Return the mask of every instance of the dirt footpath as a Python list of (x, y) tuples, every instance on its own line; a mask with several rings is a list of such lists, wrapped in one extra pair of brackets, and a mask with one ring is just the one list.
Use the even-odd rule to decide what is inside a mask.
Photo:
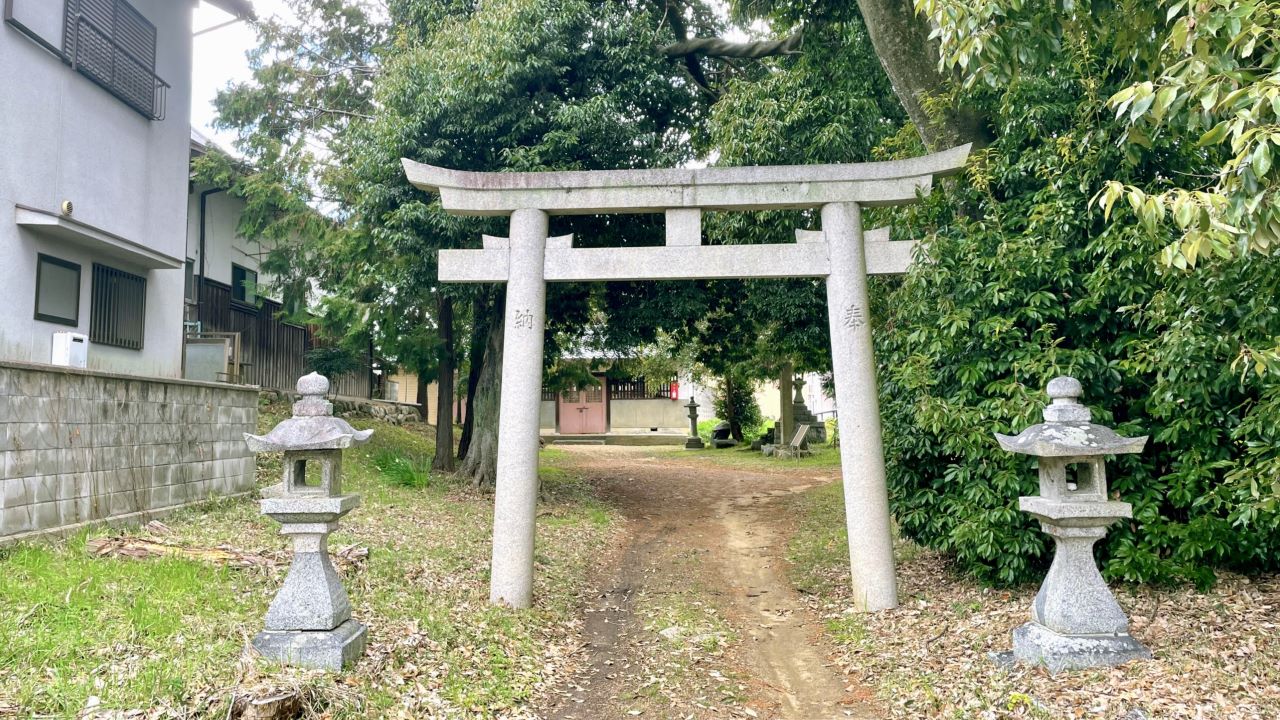
[(821, 627), (788, 583), (784, 558), (791, 522), (780, 501), (788, 495), (836, 479), (836, 471), (780, 467), (776, 473), (733, 469), (664, 449), (603, 446), (566, 446), (574, 464), (627, 517), (626, 542), (609, 560), (588, 603), (581, 660), (575, 676), (562, 683), (539, 711), (544, 717), (561, 719), (742, 717), (823, 720), (830, 718), (880, 718), (866, 688), (848, 687), (838, 669), (832, 666)]

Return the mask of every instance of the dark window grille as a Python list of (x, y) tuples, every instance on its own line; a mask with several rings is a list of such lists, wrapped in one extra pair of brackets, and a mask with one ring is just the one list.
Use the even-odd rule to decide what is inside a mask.
[(136, 111), (152, 120), (163, 120), (168, 86), (155, 72), (156, 44), (157, 34), (155, 26), (125, 0), (66, 0), (64, 22), (63, 51), (65, 59), (78, 71), (114, 95)]
[(542, 401), (555, 401), (557, 398), (557, 394), (555, 391), (544, 388), (542, 391)]
[(644, 377), (623, 380), (610, 380), (609, 385), (609, 400), (670, 399), (670, 383), (663, 383), (656, 393), (649, 393)]
[(90, 340), (94, 343), (140, 350), (143, 346), (146, 299), (146, 278), (95, 263), (93, 267), (92, 302), (90, 328)]

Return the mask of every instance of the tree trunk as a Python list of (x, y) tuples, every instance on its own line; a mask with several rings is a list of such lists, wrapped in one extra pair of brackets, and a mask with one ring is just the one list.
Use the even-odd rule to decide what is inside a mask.
[(955, 107), (942, 118), (932, 119), (924, 108), (921, 97), (941, 95), (945, 90), (946, 77), (939, 71), (939, 50), (937, 42), (930, 39), (929, 19), (915, 12), (912, 0), (858, 0), (858, 4), (877, 55), (891, 82), (895, 93), (928, 148), (935, 151), (970, 142), (979, 147), (989, 144), (992, 138), (981, 115), (969, 109)]
[(726, 373), (723, 385), (725, 396), (725, 414), (729, 416), (724, 419), (730, 426), (730, 432), (733, 439), (739, 442), (743, 442), (744, 438), (740, 422), (737, 416), (735, 405), (735, 388), (730, 374)]
[(423, 379), (424, 375), (423, 368), (415, 368), (417, 380), (415, 395), (415, 401), (419, 407), (419, 412), (422, 422), (430, 424), (430, 420), (428, 400), (428, 384)]
[(436, 448), (432, 468), (437, 471), (453, 472), (455, 468), (453, 437), (452, 411), (455, 379), (454, 364), (453, 300), (446, 296), (440, 294), (437, 298), (437, 322), (440, 343), (438, 353), (437, 407)]
[(472, 424), (470, 440), (460, 473), (469, 478), (473, 488), (488, 489), (493, 488), (496, 481), (496, 470), (503, 347), (503, 302), (495, 303), (489, 319), (489, 330), (482, 365), (473, 395), (469, 400), (471, 404), (468, 419)]
[(472, 330), (469, 348), (469, 368), (466, 393), (466, 411), (462, 421), (462, 429), (459, 442), (457, 457), (460, 459), (465, 457), (469, 448), (474, 428), (474, 400), (484, 360), (484, 356), (490, 327), (489, 304), (483, 295), (475, 298), (472, 303)]

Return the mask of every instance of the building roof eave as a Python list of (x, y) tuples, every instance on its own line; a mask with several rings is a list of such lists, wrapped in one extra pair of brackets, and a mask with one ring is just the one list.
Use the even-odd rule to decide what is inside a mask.
[(240, 18), (247, 19), (256, 19), (256, 14), (252, 5), (251, 0), (205, 0), (209, 3), (223, 10)]

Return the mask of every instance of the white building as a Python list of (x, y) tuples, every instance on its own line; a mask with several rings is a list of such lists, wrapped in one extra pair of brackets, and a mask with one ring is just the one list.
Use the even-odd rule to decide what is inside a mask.
[[(247, 204), (228, 188), (212, 186), (192, 180), (188, 193), (185, 255), (186, 273), (186, 327), (188, 332), (184, 376), (193, 380), (238, 381), (278, 390), (293, 390), (297, 378), (311, 371), (305, 353), (315, 346), (313, 329), (284, 318), (282, 298), (271, 276), (262, 269), (262, 261), (274, 248), (270, 240), (245, 236), (239, 231)], [(372, 397), (373, 379), (368, 368), (329, 379), (336, 394), (360, 399)], [(211, 140), (193, 129), (190, 138), (191, 160), (217, 149)], [(238, 348), (238, 360), (228, 363), (224, 359)], [(220, 343), (230, 343), (231, 353), (223, 353)]]
[[(0, 34), (0, 314), (0, 543), (51, 532), (68, 532), (105, 521), (141, 522), (213, 496), (248, 493), (254, 488), (254, 461), (242, 438), (257, 427), (258, 393), (252, 386), (182, 380), (192, 60), (192, 0), (3, 0)], [(247, 0), (208, 0), (242, 17), (252, 12)]]
[[(261, 272), (261, 261), (271, 249), (270, 244), (243, 236), (238, 229), (247, 203), (228, 193), (228, 189), (192, 182), (187, 199), (186, 258), (192, 275), (215, 281), (232, 289), (235, 300), (244, 305), (255, 305), (259, 295), (277, 300), (270, 291), (272, 278)], [(190, 151), (192, 160), (216, 148), (212, 141), (192, 127)], [(194, 305), (194, 288), (190, 288), (189, 299)], [(195, 313), (189, 313), (188, 320), (195, 321)]]
[[(192, 59), (192, 0), (4, 0), (4, 25), (0, 27), (0, 285), (7, 299), (0, 311), (0, 361), (50, 363), (55, 332), (70, 331), (86, 336), (88, 369), (159, 378), (180, 378), (182, 371)], [(252, 14), (248, 0), (208, 0), (214, 5), (241, 16)]]

